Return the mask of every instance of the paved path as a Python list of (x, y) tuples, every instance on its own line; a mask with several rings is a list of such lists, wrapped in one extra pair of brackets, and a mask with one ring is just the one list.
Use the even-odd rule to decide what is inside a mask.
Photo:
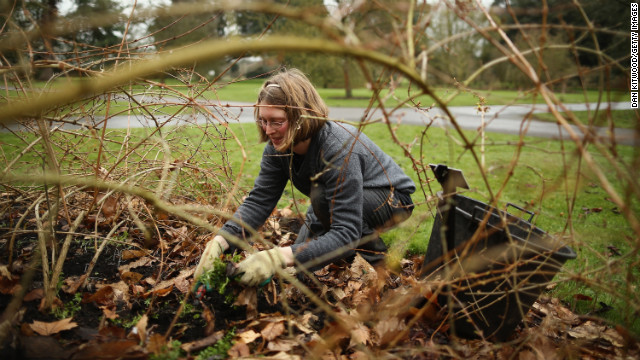
[[(555, 123), (535, 120), (523, 121), (529, 112), (538, 113), (549, 112), (547, 105), (526, 105), (494, 106), (490, 107), (484, 117), (486, 131), (516, 135), (520, 134), (524, 126), (528, 136), (551, 138), (569, 138), (568, 132), (564, 129), (560, 129)], [(253, 108), (251, 104), (243, 103), (226, 103), (222, 102), (208, 108), (212, 111), (213, 116), (195, 115), (182, 115), (178, 118), (170, 120), (173, 124), (190, 123), (204, 124), (208, 121), (253, 122)], [(451, 123), (440, 109), (435, 108), (422, 112), (408, 108), (395, 111), (389, 119), (393, 122), (399, 122), (403, 124), (420, 125), (430, 124), (441, 127), (452, 127)], [(477, 130), (481, 125), (483, 119), (475, 106), (451, 106), (449, 110), (461, 128), (468, 130)], [(156, 126), (155, 122), (147, 118), (133, 115), (131, 116), (116, 116), (109, 119), (108, 128), (116, 128)], [(334, 119), (361, 122), (365, 110), (361, 108), (330, 108), (330, 116)], [(640, 146), (640, 138), (633, 129), (615, 129), (616, 143)], [(591, 104), (565, 104), (569, 110), (576, 111), (595, 109), (596, 103)], [(629, 102), (611, 103), (611, 108), (615, 110), (630, 109)], [(369, 121), (379, 121), (383, 118), (380, 110), (376, 110), (365, 119)], [(608, 141), (609, 133), (608, 128), (594, 128), (595, 133)], [(156, 119), (158, 123), (165, 123), (170, 116), (163, 116)], [(572, 126), (574, 133), (583, 134), (576, 126)], [(607, 105), (602, 103), (600, 110), (604, 110)]]
[[(550, 138), (568, 138), (569, 134), (565, 129), (560, 129), (555, 123), (536, 120), (523, 121), (528, 113), (545, 113), (550, 111), (546, 105), (518, 105), (504, 106), (500, 105), (489, 108), (484, 117), (486, 131), (517, 135), (526, 127), (526, 134), (530, 136)], [(416, 125), (425, 125), (433, 121), (433, 125), (444, 127), (452, 127), (451, 123), (439, 108), (420, 113), (412, 108), (396, 112), (392, 117), (390, 121)], [(482, 123), (482, 117), (475, 106), (456, 106), (448, 108), (461, 128), (467, 130), (478, 130)], [(335, 109), (330, 112), (333, 117), (343, 118), (347, 120), (360, 121), (363, 113), (363, 109), (347, 108)], [(640, 138), (635, 138), (635, 131), (631, 129), (615, 129), (617, 143), (629, 145), (640, 144)], [(593, 104), (569, 104), (565, 105), (570, 111), (580, 111), (587, 110), (587, 105), (592, 111), (597, 106)], [(612, 110), (630, 109), (630, 105), (626, 103), (611, 103)], [(595, 128), (596, 133), (600, 136), (605, 136), (609, 133), (607, 128)], [(371, 120), (382, 117), (379, 110), (367, 119)], [(571, 126), (578, 135), (582, 133), (577, 126)], [(600, 111), (604, 109), (601, 105)]]

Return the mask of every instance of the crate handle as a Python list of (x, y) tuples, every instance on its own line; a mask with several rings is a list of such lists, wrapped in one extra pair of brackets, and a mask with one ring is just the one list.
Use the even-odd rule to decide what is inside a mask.
[(512, 203), (507, 202), (509, 203), (506, 204), (507, 210), (509, 206), (513, 207), (525, 213), (530, 215), (529, 219), (527, 221), (530, 223), (532, 223), (533, 218), (535, 214), (534, 212), (525, 209)]
[[(473, 220), (473, 221), (482, 222), (484, 216), (487, 212), (489, 213), (491, 217), (495, 217), (500, 218), (500, 216), (492, 211), (489, 211), (479, 206), (474, 206), (471, 216)], [(502, 228), (494, 225), (489, 221), (486, 224), (487, 227), (490, 227), (495, 229), (499, 231), (504, 231)], [(482, 217), (476, 217), (477, 212), (483, 215)]]

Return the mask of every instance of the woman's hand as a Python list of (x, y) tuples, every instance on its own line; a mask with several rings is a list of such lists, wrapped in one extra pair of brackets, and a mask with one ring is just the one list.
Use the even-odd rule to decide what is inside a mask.
[(248, 286), (264, 285), (274, 276), (278, 269), (283, 269), (293, 264), (293, 255), (290, 246), (283, 248), (276, 248), (252, 254), (243, 261), (239, 263), (235, 273), (241, 275), (238, 279), (239, 282)]
[(194, 273), (194, 280), (197, 282), (200, 276), (207, 271), (212, 269), (215, 260), (220, 257), (223, 253), (229, 246), (226, 240), (220, 235), (216, 235), (213, 239), (208, 242), (197, 266)]

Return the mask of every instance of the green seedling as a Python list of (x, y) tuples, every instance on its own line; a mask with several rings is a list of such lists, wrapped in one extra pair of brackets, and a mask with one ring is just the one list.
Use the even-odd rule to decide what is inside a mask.
[(208, 292), (213, 291), (217, 291), (224, 299), (225, 304), (232, 304), (235, 300), (235, 293), (227, 286), (230, 284), (231, 280), (227, 274), (227, 269), (228, 263), (237, 263), (240, 259), (240, 255), (225, 255), (223, 259), (219, 258), (214, 261), (213, 267), (202, 275), (198, 280), (199, 284), (203, 286)]
[(149, 360), (178, 360), (183, 356), (183, 352), (181, 348), (181, 341), (175, 340), (163, 346), (161, 351), (157, 354), (153, 354), (149, 356)]
[(82, 296), (80, 293), (76, 293), (71, 301), (65, 303), (63, 307), (54, 309), (53, 314), (56, 318), (61, 319), (65, 319), (73, 316), (81, 310), (81, 306), (80, 304), (82, 300)]
[(213, 345), (206, 348), (199, 353), (196, 359), (198, 360), (215, 359), (223, 359), (228, 357), (228, 353), (229, 349), (233, 346), (233, 339), (235, 336), (235, 328), (233, 328), (225, 334), (225, 336)]

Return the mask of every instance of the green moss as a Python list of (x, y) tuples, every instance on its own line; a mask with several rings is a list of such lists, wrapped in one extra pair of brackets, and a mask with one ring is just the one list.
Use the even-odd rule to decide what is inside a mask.
[(230, 255), (225, 255), (225, 260), (219, 258), (215, 259), (213, 266), (210, 270), (206, 272), (199, 278), (199, 282), (209, 291), (216, 291), (219, 295), (223, 296), (225, 304), (230, 305), (235, 301), (235, 294), (229, 286), (231, 280), (227, 275), (227, 270), (228, 262), (236, 263), (240, 260), (239, 255), (232, 256)]

